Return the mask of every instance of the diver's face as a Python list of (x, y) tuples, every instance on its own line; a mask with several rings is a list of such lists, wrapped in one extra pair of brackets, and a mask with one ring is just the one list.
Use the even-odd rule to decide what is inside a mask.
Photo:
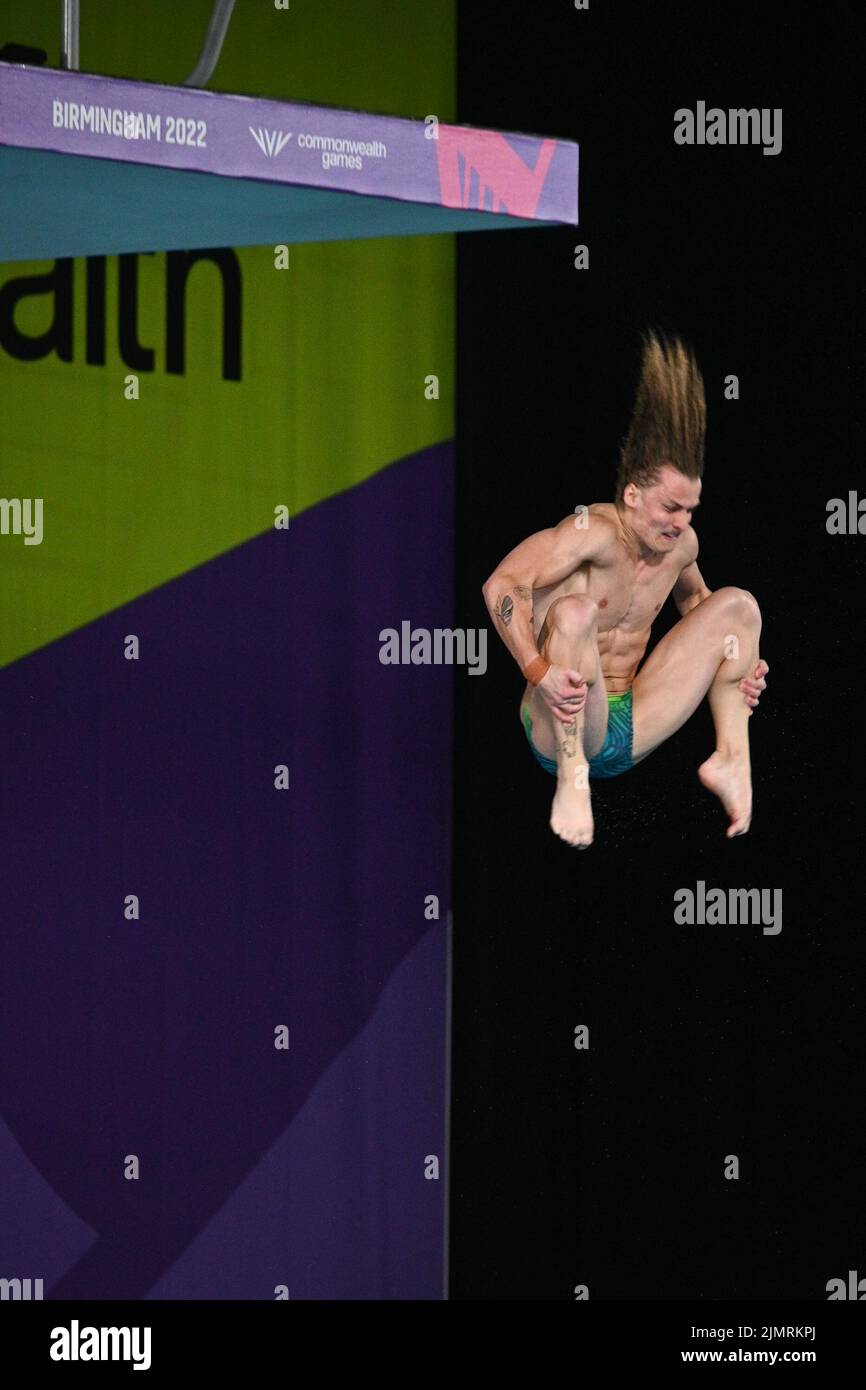
[(689, 525), (699, 502), (701, 491), (701, 480), (689, 479), (668, 464), (664, 464), (656, 482), (644, 488), (635, 487), (634, 507), (630, 514), (632, 527), (643, 543), (652, 549), (664, 553), (673, 550), (683, 532)]

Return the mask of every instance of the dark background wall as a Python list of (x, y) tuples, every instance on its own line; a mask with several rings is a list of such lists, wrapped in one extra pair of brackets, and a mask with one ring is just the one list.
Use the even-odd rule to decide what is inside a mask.
[[(586, 503), (612, 498), (616, 458), (636, 383), (640, 330), (651, 323), (681, 332), (695, 344), (708, 390), (708, 445), (699, 530), (702, 570), (710, 588), (736, 583), (754, 592), (762, 607), (770, 686), (750, 723), (756, 806), (751, 834), (729, 843), (720, 806), (698, 784), (694, 770), (713, 746), (706, 704), (674, 739), (626, 777), (595, 785), (596, 845), (581, 855), (556, 840), (547, 824), (554, 783), (533, 761), (517, 716), (523, 679), (491, 626), (488, 675), (457, 673), (451, 1298), (569, 1299), (580, 1282), (594, 1299), (826, 1299), (826, 1282), (863, 1263), (863, 1071), (860, 643), (864, 537), (826, 534), (827, 500), (863, 489), (863, 289), (857, 216), (863, 15), (852, 6), (636, 4), (473, 3), (459, 5), (459, 121), (571, 138), (581, 143), (581, 227), (459, 237), (458, 559), (456, 624), (487, 625), (480, 584), (514, 543)], [(755, 147), (679, 147), (673, 142), (674, 110), (706, 105), (783, 108), (783, 149), (774, 157)], [(783, 889), (784, 927), (775, 937), (752, 925), (677, 926), (672, 894), (703, 879), (708, 886)], [(656, 641), (679, 616), (669, 602), (653, 634)], [(740, 1180), (724, 1180), (725, 1154), (739, 1155)], [(589, 246), (590, 269), (573, 269), (575, 244)], [(739, 376), (740, 400), (723, 399), (726, 374)], [(589, 1026), (590, 1051), (573, 1049), (576, 1025)]]

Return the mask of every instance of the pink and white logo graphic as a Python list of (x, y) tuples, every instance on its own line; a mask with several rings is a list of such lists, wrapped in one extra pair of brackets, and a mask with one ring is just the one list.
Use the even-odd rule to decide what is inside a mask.
[(529, 169), (502, 133), (440, 125), (436, 145), (441, 201), (444, 206), (469, 208), (472, 176), (478, 176), (477, 208), (493, 212), (505, 212), (515, 216), (533, 217), (556, 146), (556, 140), (543, 140), (534, 169)]

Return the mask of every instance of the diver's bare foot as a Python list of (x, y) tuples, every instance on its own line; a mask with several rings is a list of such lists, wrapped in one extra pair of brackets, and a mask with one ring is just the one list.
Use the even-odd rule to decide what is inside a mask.
[(704, 786), (718, 796), (731, 819), (726, 834), (728, 838), (746, 833), (750, 826), (752, 811), (752, 792), (749, 759), (741, 754), (724, 757), (717, 751), (698, 768), (698, 776)]
[(593, 841), (594, 826), (591, 808), (589, 785), (575, 786), (571, 780), (560, 781), (552, 804), (550, 820), (551, 830), (567, 843), (581, 849), (587, 848)]

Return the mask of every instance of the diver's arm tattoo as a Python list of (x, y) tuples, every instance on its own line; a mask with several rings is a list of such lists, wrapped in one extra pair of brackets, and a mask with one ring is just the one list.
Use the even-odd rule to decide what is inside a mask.
[(509, 593), (500, 597), (494, 612), (495, 616), (501, 619), (501, 620), (506, 627), (510, 624), (513, 613), (513, 601)]
[[(494, 616), (500, 619), (504, 626), (509, 626), (514, 615), (514, 601), (509, 593), (500, 596), (494, 609)], [(533, 618), (532, 605), (532, 590), (528, 585), (514, 585), (514, 593), (520, 602), (530, 604), (529, 617), (531, 623)]]

